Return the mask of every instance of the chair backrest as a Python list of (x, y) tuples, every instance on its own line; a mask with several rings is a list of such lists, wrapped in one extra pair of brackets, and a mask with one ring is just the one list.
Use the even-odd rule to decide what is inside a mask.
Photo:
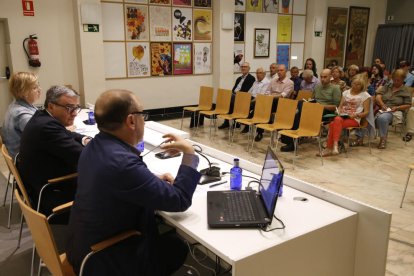
[(274, 97), (273, 96), (258, 94), (256, 97), (256, 101), (255, 105), (254, 114), (253, 120), (260, 120), (269, 121), (271, 113), (273, 101)]
[(29, 228), (38, 253), (40, 257), (46, 265), (52, 275), (59, 276), (64, 276), (64, 270), (57, 249), (55, 241), (53, 237), (51, 229), (46, 217), (42, 214), (34, 210), (24, 203), (16, 189), (15, 195), (24, 216), (26, 222)]
[(276, 113), (274, 124), (275, 125), (282, 125), (288, 129), (293, 127), (294, 120), (298, 103), (298, 100), (295, 100), (283, 98), (279, 98), (278, 103), (278, 107)]
[(219, 88), (218, 91), (216, 101), (216, 106), (215, 111), (221, 113), (228, 113), (229, 111), (231, 99), (232, 91), (227, 89), (223, 89)]
[(321, 126), (323, 112), (324, 108), (322, 104), (305, 102), (303, 104), (301, 116), (300, 118), (299, 129), (308, 131), (311, 133), (310, 136), (316, 136), (319, 134)]
[(199, 108), (202, 110), (209, 110), (212, 108), (213, 100), (214, 89), (211, 87), (201, 86), (200, 89), (199, 104)]
[(301, 100), (306, 99), (306, 100), (312, 97), (313, 92), (308, 90), (299, 90), (298, 94), (296, 98), (296, 100)]
[(1, 148), (2, 153), (8, 167), (19, 187), (20, 192), (23, 196), (24, 201), (28, 204), (29, 207), (32, 207), (29, 197), (26, 190), (25, 186), (24, 186), (19, 173), (16, 166), (13, 161), (5, 145), (3, 144)]
[(248, 115), (250, 110), (251, 96), (251, 94), (246, 92), (236, 92), (235, 102), (234, 106), (233, 115), (237, 115), (236, 114), (241, 116), (240, 118), (249, 116)]

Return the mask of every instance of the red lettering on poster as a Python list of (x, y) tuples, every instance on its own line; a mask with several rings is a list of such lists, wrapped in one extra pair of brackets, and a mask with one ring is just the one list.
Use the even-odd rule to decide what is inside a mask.
[(22, 0), (23, 14), (25, 16), (34, 16), (34, 5), (33, 0)]

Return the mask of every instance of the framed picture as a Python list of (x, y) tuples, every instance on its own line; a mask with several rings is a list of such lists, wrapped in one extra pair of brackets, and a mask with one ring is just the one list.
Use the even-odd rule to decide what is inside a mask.
[(292, 2), (294, 1), (288, 0), (279, 0), (279, 11), (277, 12), (284, 14), (292, 14)]
[(328, 11), (326, 29), (325, 55), (324, 60), (324, 69), (334, 62), (340, 66), (344, 66), (344, 58), (345, 40), (347, 21), (348, 9), (346, 8), (328, 7)]
[(172, 11), (172, 21), (173, 37), (173, 41), (191, 41), (192, 39), (192, 9), (190, 8), (185, 8), (173, 7)]
[(368, 8), (351, 6), (349, 11), (348, 28), (348, 33), (346, 46), (345, 59), (345, 67), (354, 64), (358, 66), (364, 66), (364, 59), (366, 43), (367, 30), (368, 26), (370, 9)]
[(150, 50), (148, 42), (127, 42), (127, 61), (128, 77), (139, 77), (150, 76)]
[(192, 4), (192, 0), (173, 0), (172, 3), (172, 5), (183, 6), (191, 6)]
[(244, 41), (245, 27), (245, 13), (235, 13), (234, 20), (234, 41), (238, 42), (242, 42)]
[(246, 9), (246, 0), (235, 0), (235, 11), (243, 11), (243, 13)]
[(141, 5), (126, 5), (125, 7), (126, 29), (125, 27), (126, 35), (126, 40), (136, 40), (140, 41), (144, 40), (148, 40), (149, 36), (148, 23), (148, 7)]
[(244, 62), (245, 50), (245, 44), (243, 43), (234, 43), (234, 70), (233, 68), (234, 73), (238, 73), (241, 72), (241, 68), (240, 67), (243, 62)]
[(208, 9), (193, 9), (193, 13), (194, 35), (194, 40), (205, 41), (211, 41), (212, 39), (212, 10)]
[(254, 31), (255, 37), (254, 42), (255, 40), (254, 51), (254, 57), (269, 57), (270, 43), (270, 29), (260, 29), (256, 28)]
[(176, 75), (192, 74), (193, 72), (192, 51), (192, 43), (174, 43), (173, 46), (173, 74)]
[(246, 8), (246, 12), (262, 12), (262, 1), (264, 0), (248, 0), (247, 3)]
[(278, 11), (278, 0), (263, 0), (263, 12), (268, 13), (277, 13)]
[(172, 17), (171, 12), (171, 7), (155, 6), (149, 6), (150, 22), (150, 41), (171, 41), (171, 21)]
[(166, 5), (171, 5), (171, 0), (149, 0), (150, 5), (151, 4)]
[(194, 7), (211, 8), (212, 6), (212, 0), (194, 0)]
[(211, 51), (212, 49), (212, 44), (210, 43), (194, 43), (194, 74), (210, 74), (212, 71), (212, 63), (211, 59), (212, 55)]
[(277, 64), (283, 64), (287, 67), (285, 68), (289, 68), (290, 49), (290, 44), (277, 44), (277, 56), (276, 60)]
[(171, 43), (167, 42), (154, 42), (150, 44), (151, 48), (151, 76), (159, 76), (172, 75), (172, 51), (171, 47), (172, 47)]

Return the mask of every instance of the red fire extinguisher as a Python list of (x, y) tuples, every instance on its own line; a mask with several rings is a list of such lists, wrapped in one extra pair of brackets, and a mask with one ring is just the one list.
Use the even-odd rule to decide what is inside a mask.
[[(24, 39), (23, 43), (23, 47), (26, 54), (29, 60), (29, 65), (33, 67), (40, 67), (41, 65), (39, 54), (39, 51), (36, 39), (37, 39), (37, 37), (34, 33), (33, 35), (31, 35), (27, 38)], [(27, 46), (26, 48), (26, 41), (28, 41)], [(28, 47), (28, 51), (27, 49)]]

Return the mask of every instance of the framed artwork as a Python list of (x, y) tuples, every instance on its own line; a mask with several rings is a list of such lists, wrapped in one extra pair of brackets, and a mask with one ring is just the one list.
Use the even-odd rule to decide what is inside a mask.
[(194, 74), (210, 74), (212, 71), (212, 59), (211, 61), (212, 55), (212, 44), (210, 43), (194, 43)]
[(150, 5), (151, 4), (166, 5), (171, 5), (171, 0), (149, 0)]
[(288, 70), (289, 66), (290, 50), (290, 44), (278, 44), (277, 47), (277, 52), (276, 63), (279, 64), (284, 64)]
[(279, 11), (277, 12), (284, 14), (292, 14), (292, 4), (293, 0), (279, 0)]
[(183, 8), (173, 7), (172, 18), (172, 31), (173, 41), (191, 41), (192, 39), (192, 9), (190, 8)]
[(194, 32), (194, 40), (209, 41), (213, 40), (212, 39), (212, 10), (206, 9), (193, 9)]
[(240, 42), (244, 41), (245, 27), (245, 13), (235, 13), (234, 20), (234, 41), (239, 42)]
[(151, 48), (151, 76), (163, 76), (172, 74), (172, 47), (171, 43), (167, 42), (154, 42), (150, 44)]
[(171, 23), (171, 7), (155, 6), (149, 6), (150, 22), (150, 41), (171, 41), (171, 28), (172, 30)]
[(246, 9), (246, 0), (235, 0), (235, 11), (245, 11)]
[(278, 2), (281, 0), (263, 0), (263, 12), (268, 13), (278, 13)]
[(148, 0), (125, 0), (125, 2), (135, 3), (144, 4), (148, 4)]
[(262, 12), (263, 2), (263, 0), (248, 0), (246, 1), (247, 3), (246, 8), (246, 12)]
[(351, 6), (349, 12), (348, 27), (348, 31), (346, 47), (345, 60), (345, 67), (354, 64), (358, 66), (364, 66), (364, 59), (366, 43), (367, 30), (369, 21), (370, 8)]
[(345, 37), (346, 33), (347, 21), (348, 9), (344, 8), (328, 7), (328, 11), (326, 27), (325, 55), (324, 60), (324, 68), (326, 68), (334, 61), (340, 66), (344, 66), (344, 61)]
[(240, 67), (243, 62), (244, 62), (245, 52), (245, 47), (244, 43), (234, 43), (234, 72), (237, 73), (241, 72), (241, 68)]
[(149, 39), (148, 16), (148, 7), (141, 5), (125, 5), (125, 15), (126, 29), (125, 27), (126, 35), (126, 40), (138, 40), (140, 41)]
[(139, 77), (150, 76), (150, 48), (148, 42), (127, 42), (127, 69), (128, 77)]
[(255, 28), (254, 30), (255, 38), (254, 53), (254, 57), (269, 57), (270, 45), (270, 29), (263, 29)]
[(211, 8), (212, 6), (212, 0), (193, 0), (194, 2), (194, 7)]
[(181, 6), (191, 6), (192, 4), (192, 0), (173, 0), (172, 3), (172, 5)]
[(192, 50), (192, 43), (174, 43), (173, 46), (173, 74), (175, 75), (192, 74), (193, 72)]
[(292, 16), (290, 15), (279, 15), (277, 21), (278, 19), (278, 23), (277, 27), (278, 29), (277, 38), (277, 42), (282, 43), (291, 42), (292, 22)]

